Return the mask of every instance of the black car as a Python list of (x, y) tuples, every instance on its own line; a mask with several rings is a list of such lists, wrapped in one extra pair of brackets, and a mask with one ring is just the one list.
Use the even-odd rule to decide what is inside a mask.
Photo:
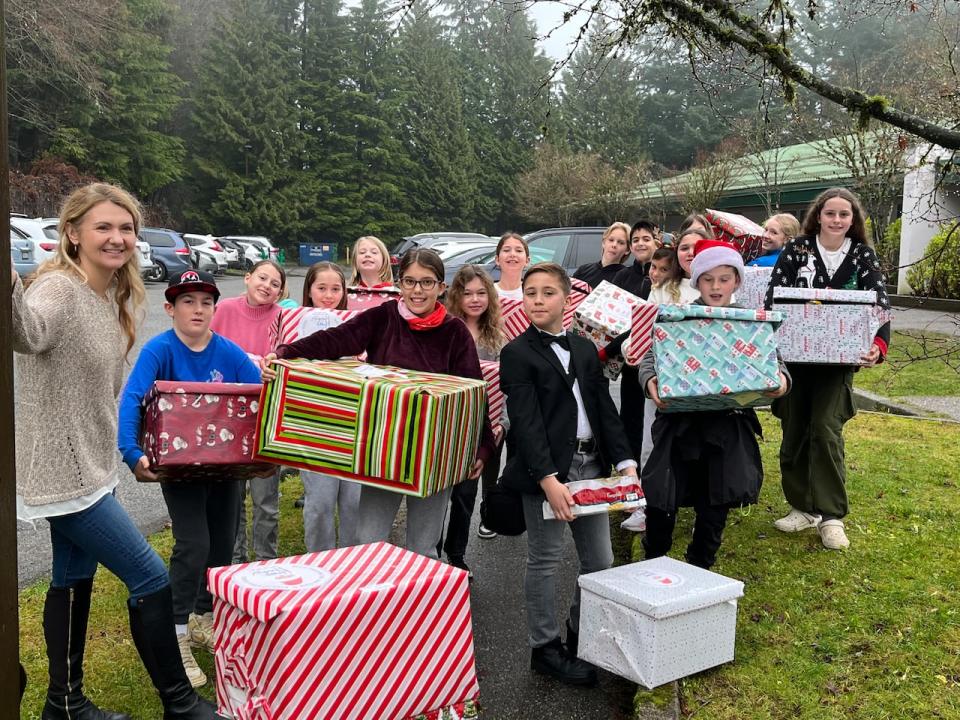
[(150, 280), (165, 281), (170, 276), (192, 268), (190, 248), (178, 232), (169, 229), (149, 227), (143, 227), (140, 232), (140, 239), (146, 241), (150, 245), (156, 269), (146, 279)]

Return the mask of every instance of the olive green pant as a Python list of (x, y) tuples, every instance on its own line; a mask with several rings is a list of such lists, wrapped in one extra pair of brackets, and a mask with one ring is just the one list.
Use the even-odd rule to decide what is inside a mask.
[(852, 390), (853, 368), (848, 366), (789, 364), (789, 370), (792, 376), (791, 390), (786, 396), (773, 402), (772, 411), (781, 421), (783, 437), (779, 455), (784, 495), (792, 507), (808, 513), (822, 515), (824, 519), (843, 518), (848, 511), (843, 433), (844, 424), (856, 414)]

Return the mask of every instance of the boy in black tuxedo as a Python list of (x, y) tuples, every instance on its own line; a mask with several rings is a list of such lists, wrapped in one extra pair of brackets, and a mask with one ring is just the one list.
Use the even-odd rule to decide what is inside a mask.
[[(623, 474), (636, 476), (636, 467), (617, 410), (610, 397), (596, 351), (589, 341), (562, 331), (563, 310), (570, 292), (570, 281), (564, 269), (553, 263), (538, 263), (529, 268), (523, 279), (523, 303), (532, 325), (501, 351), (501, 385), (506, 395), (510, 429), (507, 438), (507, 461), (502, 481), (505, 486), (521, 492), (528, 539), (528, 557), (525, 582), (526, 606), (532, 669), (570, 684), (591, 686), (597, 684), (596, 668), (576, 657), (581, 593), (577, 587), (567, 623), (567, 646), (563, 647), (555, 602), (555, 574), (562, 557), (565, 524), (571, 527), (580, 562), (580, 575), (609, 568), (613, 561), (607, 514), (574, 517), (570, 509), (574, 502), (564, 483), (575, 480), (609, 476), (612, 464)], [(545, 497), (558, 520), (544, 520), (542, 505)]]

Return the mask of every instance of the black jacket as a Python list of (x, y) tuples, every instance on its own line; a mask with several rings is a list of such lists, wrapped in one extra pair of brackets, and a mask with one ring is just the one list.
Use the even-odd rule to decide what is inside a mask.
[(648, 299), (652, 285), (648, 275), (650, 266), (650, 263), (639, 264), (635, 262), (634, 264), (621, 270), (614, 277), (612, 283), (625, 290), (645, 300)]
[(599, 261), (582, 265), (573, 274), (574, 278), (588, 283), (592, 288), (596, 288), (602, 281), (612, 282), (617, 273), (623, 270), (624, 266), (619, 263), (613, 263), (604, 267)]
[[(577, 405), (572, 390), (572, 384), (553, 350), (543, 345), (536, 328), (531, 325), (523, 334), (505, 346), (501, 352), (501, 388), (506, 395), (510, 429), (506, 437), (507, 459), (502, 481), (507, 488), (526, 493), (541, 493), (539, 481), (555, 472), (560, 482), (565, 482), (575, 450), (577, 430)], [(623, 427), (605, 382), (595, 348), (589, 340), (566, 333), (570, 343), (571, 366), (578, 382), (586, 413), (605, 469), (632, 457)]]

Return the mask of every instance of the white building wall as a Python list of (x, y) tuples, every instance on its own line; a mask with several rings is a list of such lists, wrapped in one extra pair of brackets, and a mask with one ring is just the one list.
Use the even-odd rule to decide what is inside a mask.
[(907, 171), (904, 177), (902, 211), (902, 224), (897, 285), (897, 294), (910, 294), (911, 290), (907, 278), (909, 267), (924, 256), (929, 241), (938, 232), (940, 225), (960, 216), (960, 193), (957, 186), (942, 185), (937, 188), (937, 160), (950, 158), (952, 151), (943, 148), (924, 145), (914, 149), (907, 158)]

